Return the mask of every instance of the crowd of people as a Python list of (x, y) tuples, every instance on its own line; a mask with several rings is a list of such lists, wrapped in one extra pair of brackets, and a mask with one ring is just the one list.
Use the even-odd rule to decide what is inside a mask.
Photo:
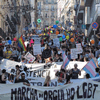
[[(97, 37), (98, 43), (97, 41), (96, 45), (91, 43), (89, 37), (85, 36), (85, 34), (71, 31), (73, 32), (68, 32), (65, 30), (62, 31), (61, 29), (58, 34), (69, 35), (69, 39), (64, 38), (61, 42), (60, 40), (60, 47), (56, 46), (53, 45), (53, 41), (50, 37), (50, 33), (51, 34), (49, 30), (47, 30), (46, 29), (44, 38), (39, 37), (41, 38), (40, 44), (41, 42), (41, 47), (44, 47), (44, 49), (40, 51), (43, 53), (36, 55), (34, 55), (33, 48), (34, 43), (31, 44), (31, 46), (30, 46), (31, 36), (35, 34), (34, 33), (28, 34), (23, 34), (23, 39), (26, 47), (26, 51), (25, 52), (22, 48), (18, 47), (18, 40), (14, 41), (13, 38), (15, 37), (11, 37), (9, 34), (6, 38), (0, 37), (0, 61), (5, 58), (6, 59), (13, 60), (11, 61), (16, 61), (23, 64), (30, 64), (30, 63), (27, 59), (24, 58), (24, 57), (28, 51), (29, 52), (36, 58), (34, 62), (31, 63), (45, 63), (59, 62), (63, 62), (62, 54), (61, 51), (64, 51), (66, 55), (70, 61), (78, 61), (87, 62), (91, 60), (92, 59), (94, 59), (95, 62), (98, 67), (97, 69), (96, 67), (97, 76), (99, 76), (100, 72), (99, 68), (100, 66), (100, 41), (99, 37)], [(11, 74), (7, 73), (6, 75), (6, 70), (4, 69), (0, 72), (1, 76), (0, 79), (0, 83), (6, 83), (7, 79), (8, 80), (13, 83), (24, 82), (25, 85), (30, 86), (30, 84), (27, 78), (27, 70), (28, 72), (27, 66), (23, 67), (23, 66), (16, 65), (16, 70), (11, 69), (11, 72), (16, 71), (16, 74), (14, 75), (10, 73)], [(54, 74), (58, 77), (58, 81), (59, 85), (62, 85), (70, 83), (70, 78), (74, 79), (78, 79), (78, 75), (81, 75), (81, 71), (78, 68), (77, 64), (74, 64), (74, 68), (69, 71), (61, 68), (61, 70), (55, 73), (57, 74)], [(79, 43), (81, 43), (81, 45), (83, 52), (79, 54), (77, 59), (71, 59), (71, 50), (72, 48), (76, 48), (76, 44)], [(44, 81), (44, 86), (50, 86), (49, 81), (50, 83), (50, 76), (47, 76), (45, 82)], [(90, 78), (89, 74), (86, 74), (86, 78)], [(8, 42), (10, 39), (12, 42), (10, 45)], [(72, 42), (71, 43), (71, 38), (74, 38), (74, 41)], [(50, 58), (49, 59), (49, 60), (46, 59)], [(99, 36), (99, 33), (98, 34)], [(23, 70), (20, 70), (21, 69)]]

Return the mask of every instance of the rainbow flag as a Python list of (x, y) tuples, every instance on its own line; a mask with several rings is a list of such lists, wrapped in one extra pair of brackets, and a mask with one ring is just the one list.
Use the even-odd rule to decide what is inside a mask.
[(21, 48), (25, 51), (26, 51), (26, 49), (23, 38), (22, 39), (22, 34), (18, 41), (18, 46)]

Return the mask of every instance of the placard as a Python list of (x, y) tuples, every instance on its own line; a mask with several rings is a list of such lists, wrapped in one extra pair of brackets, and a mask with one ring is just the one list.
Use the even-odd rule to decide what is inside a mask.
[(78, 57), (77, 53), (77, 49), (75, 48), (73, 49), (71, 49), (71, 59), (77, 59)]
[(53, 39), (54, 46), (59, 47), (60, 47), (59, 38), (54, 38), (56, 39)]
[(34, 44), (40, 44), (40, 38), (35, 38), (34, 40)]
[(76, 44), (77, 52), (77, 54), (79, 54), (83, 52), (81, 45), (81, 43), (77, 43), (79, 44)]
[(34, 45), (33, 46), (33, 51), (34, 55), (42, 54), (41, 51), (41, 44), (36, 44)]
[(24, 56), (26, 60), (27, 59), (29, 62), (33, 62), (35, 59), (35, 58), (31, 53), (27, 52), (28, 53)]
[(56, 34), (52, 34), (51, 33), (50, 38), (53, 39), (57, 38), (57, 35)]

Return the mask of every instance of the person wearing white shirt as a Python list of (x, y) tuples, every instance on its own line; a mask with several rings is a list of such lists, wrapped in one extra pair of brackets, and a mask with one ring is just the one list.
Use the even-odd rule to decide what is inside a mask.
[(22, 58), (22, 61), (20, 63), (22, 67), (23, 70), (25, 66), (25, 58)]

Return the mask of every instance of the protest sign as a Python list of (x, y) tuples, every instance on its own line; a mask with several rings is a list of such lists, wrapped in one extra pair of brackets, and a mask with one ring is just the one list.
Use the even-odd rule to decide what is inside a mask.
[(99, 90), (100, 86), (100, 83), (98, 82), (93, 81), (89, 80), (86, 80), (82, 81), (78, 81), (78, 82), (65, 85), (55, 87), (51, 87), (47, 88), (49, 87), (32, 86), (29, 87), (22, 84), (23, 83), (13, 84), (12, 85), (6, 84), (7, 85), (1, 84), (0, 87), (0, 99), (3, 100), (99, 100), (100, 88)]
[(53, 39), (54, 46), (59, 47), (60, 47), (59, 38), (54, 38), (56, 39)]
[(71, 59), (77, 59), (78, 57), (77, 53), (77, 49), (75, 48), (73, 49), (71, 49)]
[(79, 44), (76, 44), (77, 54), (79, 54), (83, 52), (81, 45), (81, 43), (77, 43)]
[(34, 38), (34, 44), (40, 44), (40, 38)]
[(57, 38), (57, 35), (56, 34), (52, 34), (51, 33), (50, 38), (53, 39)]
[(29, 62), (33, 62), (35, 59), (35, 58), (31, 53), (27, 52), (28, 53), (24, 56)]
[(33, 51), (34, 55), (42, 54), (41, 51), (41, 44), (36, 44), (34, 45), (33, 46)]

